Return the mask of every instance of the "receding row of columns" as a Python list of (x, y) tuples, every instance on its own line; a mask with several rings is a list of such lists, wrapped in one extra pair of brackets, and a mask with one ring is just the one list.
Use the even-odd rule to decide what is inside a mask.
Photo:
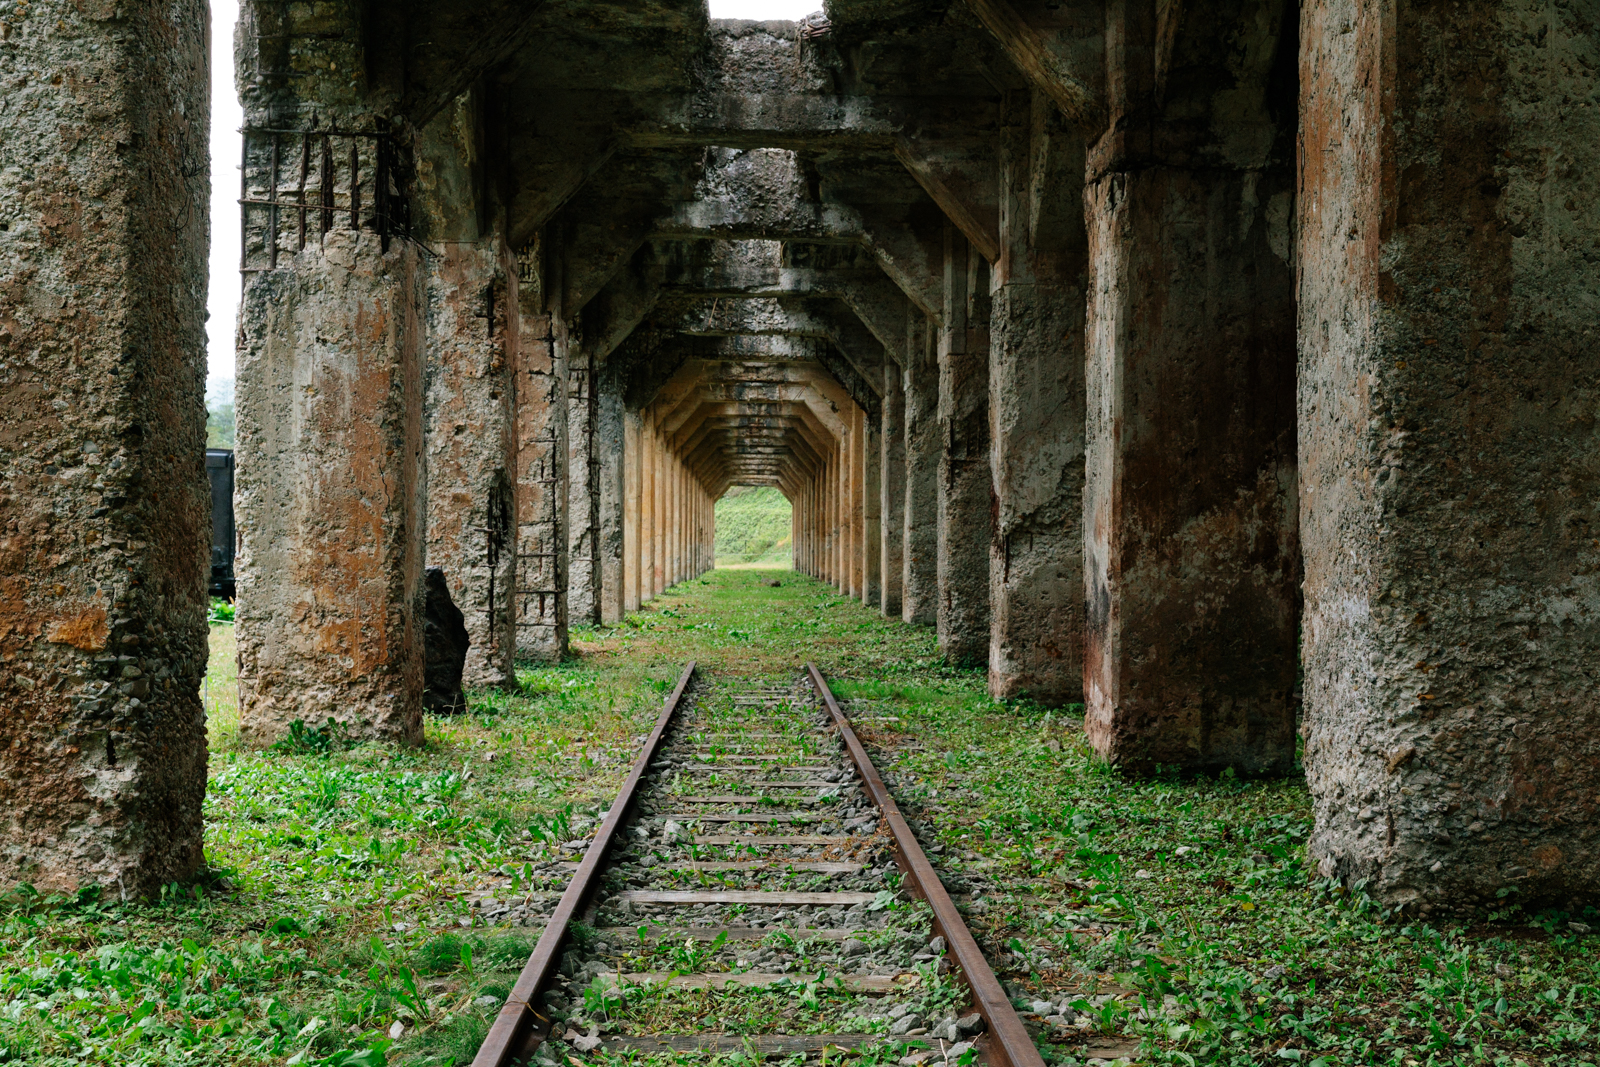
[(651, 412), (625, 414), (622, 443), (623, 495), (621, 580), (624, 610), (635, 611), (674, 584), (701, 575), (714, 566), (714, 500), (699, 479), (689, 470)]

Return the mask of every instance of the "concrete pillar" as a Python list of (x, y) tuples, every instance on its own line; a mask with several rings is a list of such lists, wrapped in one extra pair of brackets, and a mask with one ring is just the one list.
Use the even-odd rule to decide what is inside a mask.
[(1059, 112), (1048, 96), (1012, 94), (1000, 150), (1001, 257), (996, 266), (990, 344), (991, 469), (997, 506), (990, 562), (991, 637), (989, 655), (989, 691), (998, 699), (1026, 696), (1052, 706), (1083, 701), (1083, 634), (1084, 328), (1086, 245), (1082, 209), (1083, 140), (1079, 131), (1060, 129)]
[(597, 395), (594, 385), (596, 367), (592, 350), (574, 341), (569, 348), (567, 396), (568, 444), (568, 516), (567, 520), (568, 566), (567, 606), (569, 620), (592, 625), (598, 621), (597, 570), (598, 510), (598, 484), (595, 441), (597, 414)]
[(1448, 6), (1401, 2), (1387, 9), (1347, 0), (1305, 9), (1301, 31), (1299, 258), (1299, 505), (1304, 547), (1305, 764), (1317, 822), (1308, 850), (1323, 876), (1358, 881), (1389, 905), (1470, 907), (1508, 897), (1526, 906), (1591, 898), (1600, 879), (1600, 691), (1593, 676), (1600, 659), (1600, 582), (1595, 575), (1600, 438), (1595, 417), (1595, 294), (1600, 288), (1592, 175), (1600, 168), (1596, 115), (1571, 103), (1595, 100), (1600, 84), (1594, 64), (1575, 60), (1600, 46), (1593, 10), (1502, 2)]
[(462, 612), (470, 643), (462, 681), (469, 686), (502, 686), (514, 683), (515, 623), (515, 509), (516, 421), (514, 381), (519, 318), (516, 312), (515, 261), (495, 237), (478, 242), (437, 242), (428, 281), (427, 456), (428, 513), (426, 563), (444, 569), (452, 600)]
[(867, 606), (878, 609), (882, 596), (882, 579), (881, 518), (882, 492), (880, 482), (880, 470), (882, 446), (879, 426), (868, 422), (863, 414), (862, 428), (863, 456), (863, 603)]
[(653, 590), (658, 596), (668, 585), (667, 570), (666, 531), (668, 527), (668, 456), (665, 449), (665, 441), (658, 421), (654, 430), (654, 522), (652, 530), (652, 576)]
[(670, 458), (670, 480), (669, 484), (670, 500), (668, 536), (669, 564), (669, 584), (675, 585), (682, 580), (682, 537), (684, 525), (683, 508), (683, 470), (678, 457), (674, 454)]
[(638, 539), (639, 543), (639, 584), (641, 605), (653, 599), (656, 591), (654, 577), (654, 544), (656, 517), (656, 442), (654, 413), (647, 411), (642, 414), (640, 430), (640, 518)]
[(866, 536), (867, 506), (867, 484), (866, 480), (868, 443), (865, 411), (856, 405), (852, 410), (851, 491), (851, 596), (858, 599), (865, 599), (867, 585), (866, 578), (867, 543)]
[(978, 666), (987, 663), (990, 636), (989, 571), (991, 480), (989, 465), (988, 358), (989, 266), (954, 227), (946, 223), (943, 322), (939, 337), (938, 423), (943, 446), (939, 461), (938, 530), (938, 599), (937, 618), (939, 649), (954, 666)]
[(908, 366), (903, 367), (905, 476), (903, 546), (902, 620), (910, 624), (936, 626), (938, 611), (938, 527), (939, 469), (942, 447), (938, 416), (939, 374), (934, 323), (913, 308), (908, 318)]
[(2, 53), (7, 76), (0, 159), (0, 355), (0, 737), (0, 891), (25, 881), (47, 894), (98, 884), (131, 896), (192, 875), (202, 860), (201, 804), (206, 781), (206, 733), (198, 690), (206, 665), (205, 593), (209, 500), (202, 463), (208, 116), (207, 15), (203, 3), (156, 4), (133, 0), (113, 8), (48, 2), (18, 13)]
[(602, 371), (597, 382), (595, 449), (595, 466), (597, 477), (597, 582), (598, 618), (603, 625), (614, 625), (622, 619), (625, 604), (624, 547), (626, 460), (624, 450), (624, 404), (621, 388), (613, 370), (610, 374)]
[(880, 435), (880, 543), (881, 553), (879, 606), (886, 617), (899, 618), (901, 613), (901, 592), (903, 587), (905, 483), (904, 389), (900, 367), (886, 356), (884, 364), (884, 387)]
[(495, 213), (466, 190), (479, 189), (474, 158), (460, 152), (459, 145), (476, 141), (480, 120), (472, 95), (465, 93), (455, 106), (446, 109), (417, 137), (418, 168), (415, 233), (434, 253), (428, 261), (427, 294), (426, 399), (427, 539), (425, 563), (443, 569), (451, 598), (462, 613), (469, 641), (462, 682), (474, 687), (514, 685), (516, 549), (515, 543), (516, 375), (519, 324), (516, 259), (496, 227), (482, 224)]
[(850, 590), (850, 425), (846, 422), (844, 435), (838, 442), (838, 451), (834, 455), (834, 589), (847, 595)]
[(520, 337), (519, 386), (517, 391), (519, 455), (518, 472), (517, 648), (519, 655), (543, 662), (559, 661), (567, 651), (566, 581), (568, 556), (567, 417), (567, 328), (560, 315), (542, 306), (538, 293), (561, 293), (559, 259), (550, 259), (542, 280), (530, 276), (519, 283)]
[(622, 447), (623, 465), (622, 569), (624, 612), (637, 611), (640, 605), (640, 551), (642, 515), (641, 510), (641, 422), (639, 412), (625, 409), (622, 414), (623, 443)]
[[(1273, 126), (1268, 87), (1276, 48), (1263, 45), (1236, 71), (1224, 56), (1239, 29), (1227, 21), (1186, 23), (1183, 49), (1200, 69), (1183, 83), (1199, 98), (1158, 97), (1154, 1), (1118, 7), (1112, 57), (1113, 131), (1090, 150), (1085, 200), (1091, 267), (1088, 325), (1086, 539), (1086, 726), (1091, 741), (1104, 758), (1138, 772), (1162, 765), (1212, 771), (1231, 766), (1252, 774), (1286, 773), (1293, 767), (1295, 658), (1299, 608), (1294, 439), (1295, 309), (1290, 255), (1294, 144), (1292, 124)], [(1219, 116), (1214, 130), (1202, 119), (1168, 119), (1161, 106), (1185, 115)], [(1223, 121), (1220, 115), (1251, 102), (1251, 110)], [(1281, 4), (1261, 9), (1276, 24)]]
[(420, 744), (423, 655), (421, 585), (424, 558), (423, 371), (426, 269), (412, 242), (394, 241), (386, 254), (378, 234), (336, 229), (274, 270), (249, 276), (242, 304), (237, 370), (237, 474), (239, 695), (242, 736), (253, 745), (270, 744), (296, 720), (315, 725), (336, 718), (354, 735)]

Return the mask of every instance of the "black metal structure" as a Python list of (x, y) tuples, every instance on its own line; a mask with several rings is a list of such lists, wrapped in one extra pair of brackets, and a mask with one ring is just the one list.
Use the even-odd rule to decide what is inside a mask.
[(231, 599), (235, 597), (234, 559), (236, 542), (233, 506), (234, 476), (234, 455), (232, 450), (207, 448), (206, 453), (206, 466), (211, 492), (212, 538), (210, 575), (208, 585), (210, 595)]

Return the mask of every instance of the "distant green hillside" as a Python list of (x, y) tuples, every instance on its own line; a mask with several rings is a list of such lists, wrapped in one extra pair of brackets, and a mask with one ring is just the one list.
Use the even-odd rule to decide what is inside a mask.
[(715, 506), (715, 552), (717, 565), (758, 564), (785, 567), (791, 566), (791, 505), (778, 489), (769, 487), (733, 487)]

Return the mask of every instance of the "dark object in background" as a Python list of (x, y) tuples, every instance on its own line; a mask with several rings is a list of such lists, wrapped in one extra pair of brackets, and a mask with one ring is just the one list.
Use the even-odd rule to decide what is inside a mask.
[(234, 454), (232, 450), (207, 448), (206, 453), (206, 466), (211, 492), (212, 541), (210, 575), (208, 583), (209, 595), (232, 600), (236, 594), (234, 571), (235, 535), (233, 504), (234, 476)]
[(426, 654), (424, 711), (444, 714), (463, 713), (467, 709), (461, 685), (466, 655), (470, 643), (462, 612), (453, 604), (442, 568), (432, 567), (427, 569), (425, 579), (426, 598), (424, 636)]

